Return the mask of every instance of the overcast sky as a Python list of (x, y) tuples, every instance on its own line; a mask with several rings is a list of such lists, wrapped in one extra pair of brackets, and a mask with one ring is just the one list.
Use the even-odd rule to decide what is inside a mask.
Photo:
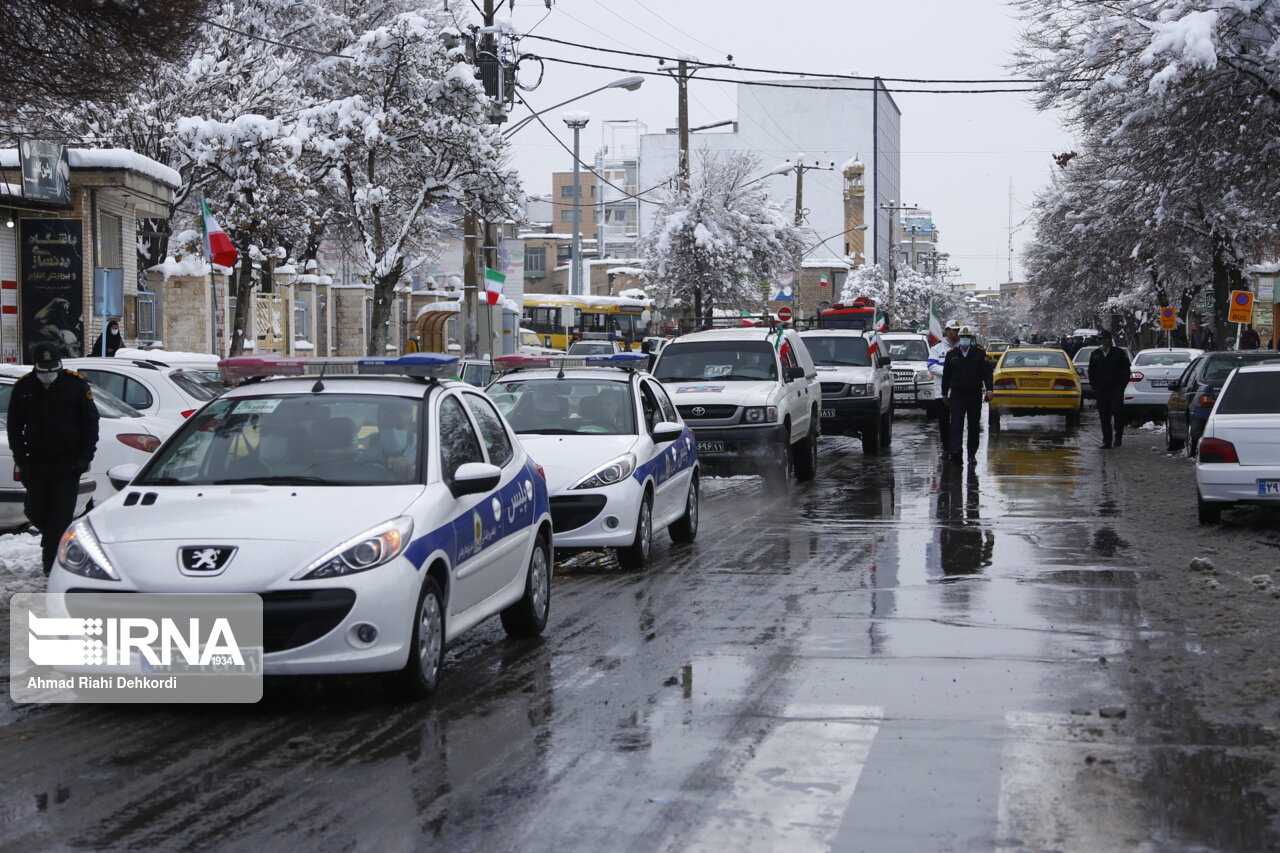
[[(723, 62), (729, 53), (739, 65), (823, 73), (852, 73), (902, 78), (991, 79), (1011, 76), (1004, 66), (1016, 46), (1019, 23), (1003, 0), (915, 0), (906, 4), (873, 0), (556, 0), (549, 16), (542, 0), (517, 0), (512, 20), (521, 31), (582, 43), (663, 55), (684, 52), (704, 61)], [(894, 91), (893, 95), (902, 113), (902, 202), (931, 209), (941, 234), (941, 251), (949, 252), (961, 280), (987, 286), (1008, 280), (1008, 182), (1014, 183), (1014, 226), (1022, 222), (1036, 190), (1047, 183), (1053, 154), (1074, 148), (1055, 116), (1035, 112), (1024, 94), (912, 94)], [(601, 139), (601, 119), (641, 119), (653, 133), (676, 125), (676, 85), (669, 78), (649, 77), (639, 91), (607, 90), (563, 108), (588, 111), (594, 120), (582, 137), (583, 159), (589, 162)], [(530, 194), (550, 192), (550, 172), (572, 168), (572, 158), (535, 122), (514, 136), (514, 161)], [(543, 85), (524, 96), (539, 110), (626, 75), (549, 63)], [(695, 80), (690, 89), (690, 123), (695, 126), (735, 117), (734, 85)], [(657, 68), (652, 60), (609, 55), (525, 39), (522, 51), (646, 70)], [(1021, 277), (1020, 248), (1031, 230), (1025, 226), (1014, 234), (1014, 279)], [(573, 139), (556, 112), (543, 116), (567, 144)], [(724, 72), (716, 75), (737, 79), (760, 79), (759, 75)], [(521, 79), (536, 78), (536, 63), (526, 63)], [(529, 113), (517, 106), (513, 123)], [(766, 167), (778, 159), (770, 153)]]

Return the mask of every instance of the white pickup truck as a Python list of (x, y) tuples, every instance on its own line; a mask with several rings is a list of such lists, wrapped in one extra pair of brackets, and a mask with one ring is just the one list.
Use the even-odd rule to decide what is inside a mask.
[(776, 484), (813, 479), (817, 469), (817, 439), (820, 433), (821, 390), (815, 365), (797, 332), (785, 329), (779, 341), (778, 333), (757, 328), (735, 328), (698, 332), (677, 338), (662, 350), (652, 372), (664, 384), (684, 420), (695, 432), (699, 462), (704, 473), (714, 475), (758, 474)]
[(894, 415), (894, 379), (889, 369), (890, 359), (883, 351), (872, 353), (869, 333), (858, 330), (833, 328), (806, 331), (801, 335), (818, 370), (822, 395), (822, 430), (829, 434), (841, 434), (860, 437), (864, 454), (873, 455), (891, 444)]

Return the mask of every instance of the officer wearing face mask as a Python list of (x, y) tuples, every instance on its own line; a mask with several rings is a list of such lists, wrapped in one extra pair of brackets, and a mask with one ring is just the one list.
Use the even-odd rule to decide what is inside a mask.
[(984, 399), (990, 401), (993, 389), (993, 366), (987, 361), (985, 350), (976, 343), (974, 335), (968, 327), (962, 327), (959, 331), (958, 345), (947, 353), (944, 361), (941, 390), (944, 405), (949, 407), (951, 419), (951, 433), (948, 445), (952, 462), (960, 462), (966, 421), (968, 426), (967, 444), (968, 458), (971, 463), (975, 462), (980, 438), (981, 406)]
[(30, 522), (40, 531), (44, 573), (50, 573), (61, 537), (73, 518), (80, 476), (89, 469), (96, 450), (99, 430), (99, 417), (89, 382), (77, 372), (63, 369), (57, 346), (51, 342), (39, 342), (32, 349), (33, 370), (14, 383), (9, 405), (7, 431), (14, 462), (26, 491), (25, 513)]
[(417, 452), (416, 433), (405, 406), (400, 404), (380, 406), (378, 414), (378, 431), (371, 437), (367, 453), (371, 460), (387, 466), (392, 472), (401, 477), (411, 476), (415, 468)]

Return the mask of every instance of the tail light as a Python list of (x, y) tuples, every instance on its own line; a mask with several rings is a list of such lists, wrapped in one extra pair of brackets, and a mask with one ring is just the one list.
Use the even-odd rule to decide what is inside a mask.
[(192, 409), (190, 410), (186, 410), (181, 412), (181, 417), (185, 419), (195, 413), (198, 409)]
[(1002, 377), (994, 381), (994, 388), (999, 389), (1012, 389), (1016, 388), (1016, 380), (1009, 377)]
[(1140, 382), (1145, 378), (1143, 372), (1134, 371), (1130, 373), (1129, 382)]
[(546, 476), (544, 468), (539, 464), (535, 463), (535, 468), (544, 481), (546, 481)]
[(1210, 408), (1215, 404), (1215, 397), (1207, 394), (1202, 394), (1199, 398), (1197, 403), (1197, 407)]
[(1072, 391), (1076, 389), (1076, 384), (1073, 380), (1065, 378), (1055, 378), (1053, 385), (1053, 390), (1058, 391)]
[(13, 467), (13, 482), (21, 482), (21, 476), (19, 467), (15, 464)]
[(1239, 463), (1239, 459), (1233, 443), (1215, 438), (1202, 438), (1198, 448), (1199, 461), (1203, 463)]
[(120, 434), (116, 436), (119, 441), (124, 444), (135, 449), (148, 453), (154, 452), (161, 445), (161, 440), (155, 436), (147, 434)]

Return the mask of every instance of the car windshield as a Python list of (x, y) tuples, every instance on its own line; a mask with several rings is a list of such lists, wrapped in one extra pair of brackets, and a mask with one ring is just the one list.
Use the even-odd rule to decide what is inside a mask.
[(492, 381), (493, 373), (492, 365), (487, 362), (466, 362), (462, 364), (460, 376), (461, 380), (474, 386), (482, 388), (486, 386)]
[(419, 482), (422, 453), (422, 400), (380, 395), (341, 394), (265, 396), (216, 400), (186, 421), (171, 441), (157, 452), (136, 482), (140, 485), (268, 484), (338, 486), (367, 485), (398, 485)]
[(924, 340), (887, 340), (888, 353), (893, 361), (926, 361), (928, 357), (928, 347)]
[(1280, 372), (1238, 373), (1224, 391), (1217, 404), (1215, 414), (1280, 414)]
[(1090, 346), (1086, 347), (1083, 347), (1076, 352), (1073, 358), (1074, 364), (1087, 364), (1090, 356), (1094, 350), (1099, 348), (1096, 346)]
[[(100, 417), (111, 419), (127, 417), (142, 417), (142, 413), (97, 386), (93, 385), (94, 402)], [(12, 393), (13, 383), (0, 383), (0, 414), (7, 413)]]
[(1228, 377), (1232, 370), (1242, 365), (1268, 361), (1280, 360), (1280, 355), (1274, 352), (1268, 353), (1245, 353), (1224, 354), (1216, 355), (1211, 358), (1205, 368), (1203, 377), (1204, 381), (1221, 383)]
[(654, 376), (664, 382), (696, 380), (735, 381), (777, 381), (776, 357), (772, 342), (763, 338), (759, 340), (705, 341), (681, 343), (677, 341), (664, 348), (654, 371)]
[(1013, 368), (1032, 368), (1069, 370), (1070, 366), (1064, 353), (1059, 351), (1026, 351), (1014, 349), (1006, 351), (1000, 364), (1000, 369)]
[(822, 366), (869, 366), (868, 342), (865, 338), (835, 335), (804, 335), (803, 340), (815, 364)]
[(999, 353), (1007, 351), (1010, 345), (1006, 342), (993, 341), (988, 344), (987, 351), (993, 353)]
[(490, 396), (518, 434), (591, 434), (636, 435), (634, 407), (628, 384), (623, 381), (576, 379), (523, 379), (513, 377), (495, 384), (487, 390)]
[(208, 371), (196, 370), (177, 369), (170, 374), (170, 378), (186, 393), (194, 399), (202, 401), (212, 400), (224, 392), (228, 387), (217, 374)]
[(606, 342), (580, 342), (572, 343), (567, 354), (572, 355), (583, 355), (612, 354), (614, 351), (613, 344)]
[(1133, 367), (1144, 366), (1175, 366), (1186, 365), (1191, 359), (1191, 353), (1174, 351), (1157, 351), (1140, 352), (1133, 361)]

